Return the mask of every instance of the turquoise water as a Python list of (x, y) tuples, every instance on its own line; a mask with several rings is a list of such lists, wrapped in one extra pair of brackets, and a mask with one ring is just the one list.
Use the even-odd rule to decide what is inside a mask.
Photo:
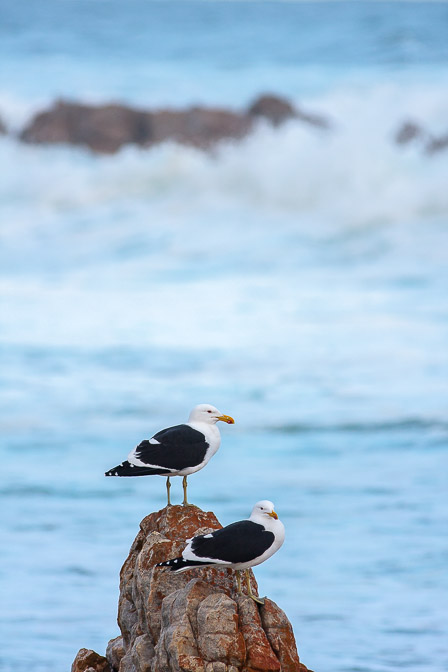
[[(448, 668), (447, 586), (448, 217), (447, 154), (427, 156), (418, 143), (398, 149), (392, 139), (401, 122), (411, 117), (435, 134), (447, 132), (447, 5), (443, 3), (139, 2), (43, 0), (29, 3), (0, 3), (0, 116), (16, 130), (36, 111), (60, 96), (92, 102), (115, 100), (148, 106), (200, 103), (240, 108), (265, 90), (280, 93), (331, 120), (333, 129), (325, 134), (293, 122), (276, 131), (262, 125), (242, 144), (221, 146), (212, 156), (169, 144), (147, 152), (128, 147), (112, 157), (97, 157), (75, 148), (23, 146), (12, 137), (0, 138), (1, 448), (2, 563), (1, 670), (67, 671), (79, 647), (105, 652), (107, 640), (117, 634), (118, 573), (143, 516), (165, 504), (164, 479), (104, 479), (103, 472), (120, 461), (137, 442), (163, 427), (183, 421), (195, 403), (211, 402), (236, 419), (236, 425), (222, 428), (222, 448), (205, 469), (189, 479), (191, 501), (216, 513), (223, 524), (247, 516), (258, 498), (272, 499), (287, 531), (286, 544), (275, 557), (255, 570), (261, 591), (285, 609), (294, 626), (302, 661), (317, 672), (442, 672)], [(174, 478), (172, 498), (181, 502), (181, 482)]]

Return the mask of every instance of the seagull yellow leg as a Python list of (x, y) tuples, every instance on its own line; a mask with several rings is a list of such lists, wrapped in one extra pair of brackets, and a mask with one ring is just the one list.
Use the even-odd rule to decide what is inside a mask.
[(167, 506), (169, 506), (171, 505), (170, 496), (170, 487), (171, 489), (170, 477), (167, 477), (166, 485), (167, 493)]
[(248, 592), (248, 596), (256, 602), (262, 605), (264, 604), (264, 599), (256, 597), (252, 592), (250, 582), (250, 576), (249, 569), (245, 569), (246, 576), (247, 588)]
[(236, 574), (237, 584), (238, 594), (244, 594), (242, 593), (241, 582), (241, 570), (236, 570)]
[(187, 476), (184, 476), (183, 479), (183, 488), (184, 496), (183, 505), (186, 506), (188, 505), (187, 496)]

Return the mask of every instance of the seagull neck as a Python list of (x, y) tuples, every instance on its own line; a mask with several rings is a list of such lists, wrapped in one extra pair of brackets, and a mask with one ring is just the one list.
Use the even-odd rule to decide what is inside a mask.
[(249, 518), (249, 520), (255, 523), (262, 525), (266, 529), (270, 530), (274, 530), (276, 526), (277, 522), (274, 518), (266, 515), (262, 515), (255, 513), (257, 514), (252, 514)]
[(220, 436), (219, 430), (216, 424), (207, 422), (197, 421), (189, 421), (188, 424), (194, 429), (196, 429), (206, 435), (216, 436)]

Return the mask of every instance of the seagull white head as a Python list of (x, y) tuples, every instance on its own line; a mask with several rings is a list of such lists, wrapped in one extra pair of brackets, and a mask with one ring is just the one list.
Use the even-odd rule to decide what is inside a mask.
[(210, 424), (216, 424), (216, 422), (221, 421), (225, 422), (229, 424), (234, 424), (234, 419), (227, 415), (222, 414), (216, 407), (208, 404), (199, 404), (193, 408), (190, 414), (188, 422), (204, 422)]
[(274, 505), (271, 501), (267, 500), (261, 500), (255, 504), (250, 517), (252, 519), (264, 519), (265, 517), (269, 517), (278, 520), (278, 516), (274, 509)]

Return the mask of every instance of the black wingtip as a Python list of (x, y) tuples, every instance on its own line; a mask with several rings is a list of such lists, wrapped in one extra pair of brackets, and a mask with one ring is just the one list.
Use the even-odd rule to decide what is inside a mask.
[(159, 563), (156, 564), (155, 567), (166, 567), (173, 571), (181, 569), (183, 567), (187, 566), (186, 562), (184, 561), (182, 557), (177, 557), (179, 558), (175, 558)]
[(193, 568), (201, 566), (208, 566), (202, 561), (186, 560), (181, 556), (167, 561), (156, 564), (155, 567), (165, 567), (169, 568), (172, 572), (178, 572), (188, 568)]

